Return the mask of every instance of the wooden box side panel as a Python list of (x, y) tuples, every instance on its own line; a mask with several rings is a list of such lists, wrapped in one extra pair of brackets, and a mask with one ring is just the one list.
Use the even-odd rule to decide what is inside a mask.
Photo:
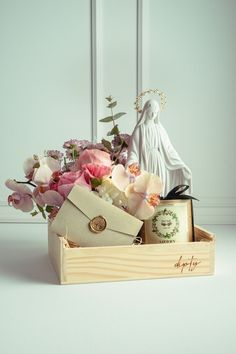
[(188, 276), (213, 274), (212, 256), (214, 253), (214, 242), (196, 242), (184, 244), (125, 246), (90, 248), (64, 249), (63, 283), (81, 283), (128, 280)]
[(62, 259), (64, 251), (63, 242), (63, 238), (60, 237), (56, 234), (51, 231), (50, 226), (48, 228), (48, 251), (51, 262), (56, 273), (59, 281), (61, 284), (63, 279), (62, 264)]

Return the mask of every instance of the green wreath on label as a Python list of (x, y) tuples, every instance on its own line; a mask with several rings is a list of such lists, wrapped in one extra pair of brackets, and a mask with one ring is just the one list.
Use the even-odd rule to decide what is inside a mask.
[[(165, 209), (156, 213), (152, 220), (152, 232), (157, 233), (155, 234), (161, 238), (168, 239), (170, 239), (171, 238), (179, 232), (179, 220), (176, 213), (170, 210)], [(170, 232), (162, 233), (157, 227), (157, 222), (159, 217), (164, 216), (162, 215), (170, 216), (171, 218), (175, 223), (175, 225), (172, 231)]]

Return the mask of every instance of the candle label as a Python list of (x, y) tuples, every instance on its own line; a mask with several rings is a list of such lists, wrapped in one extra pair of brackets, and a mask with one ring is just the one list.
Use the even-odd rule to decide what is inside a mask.
[(164, 243), (187, 242), (192, 241), (192, 224), (191, 215), (189, 211), (192, 204), (189, 205), (189, 201), (164, 201), (159, 204), (156, 208), (155, 212), (152, 218), (145, 221), (145, 237), (146, 243)]
[(176, 213), (170, 209), (164, 208), (156, 213), (152, 220), (152, 232), (156, 234), (160, 239), (160, 242), (175, 242), (174, 237), (179, 231), (179, 219)]

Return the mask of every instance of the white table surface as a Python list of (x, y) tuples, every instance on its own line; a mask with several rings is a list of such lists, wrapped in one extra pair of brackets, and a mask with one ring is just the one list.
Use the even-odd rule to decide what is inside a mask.
[(7, 354), (139, 354), (222, 354), (236, 354), (236, 348), (236, 226), (204, 226), (216, 234), (217, 240), (216, 263), (216, 274), (213, 276), (121, 282), (62, 286), (58, 284), (54, 271), (47, 255), (47, 235), (46, 224), (0, 224), (0, 354)]

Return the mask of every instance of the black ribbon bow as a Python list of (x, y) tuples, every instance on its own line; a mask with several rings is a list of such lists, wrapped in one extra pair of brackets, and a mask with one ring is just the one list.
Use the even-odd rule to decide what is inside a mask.
[(190, 187), (187, 185), (179, 185), (175, 187), (165, 196), (167, 197), (162, 197), (159, 199), (163, 200), (180, 199), (186, 199), (197, 200), (197, 201), (199, 200), (189, 195), (182, 194)]

